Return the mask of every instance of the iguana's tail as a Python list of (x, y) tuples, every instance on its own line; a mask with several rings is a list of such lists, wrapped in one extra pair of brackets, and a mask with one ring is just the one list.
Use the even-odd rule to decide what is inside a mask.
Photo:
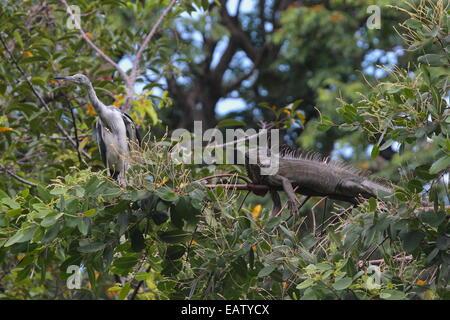
[(394, 193), (394, 189), (382, 182), (374, 181), (369, 179), (365, 179), (362, 183), (363, 186), (369, 189), (380, 199), (384, 199), (392, 195)]

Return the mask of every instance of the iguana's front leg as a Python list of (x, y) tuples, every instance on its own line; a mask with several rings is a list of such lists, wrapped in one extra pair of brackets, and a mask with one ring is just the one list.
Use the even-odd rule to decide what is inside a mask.
[(276, 178), (280, 180), (284, 191), (287, 195), (288, 199), (288, 207), (292, 214), (297, 214), (298, 212), (299, 202), (297, 198), (296, 197), (295, 192), (289, 179), (277, 175)]

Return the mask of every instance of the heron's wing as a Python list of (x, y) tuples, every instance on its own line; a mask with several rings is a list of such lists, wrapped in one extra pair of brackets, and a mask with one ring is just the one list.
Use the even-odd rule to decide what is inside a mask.
[(140, 136), (133, 119), (128, 114), (123, 112), (122, 115), (123, 120), (125, 124), (126, 130), (127, 138), (131, 141), (137, 142), (140, 146), (141, 140)]
[(106, 148), (105, 143), (103, 137), (103, 129), (102, 124), (100, 119), (99, 118), (96, 122), (95, 126), (97, 135), (97, 141), (101, 158), (105, 166), (107, 166), (106, 152)]

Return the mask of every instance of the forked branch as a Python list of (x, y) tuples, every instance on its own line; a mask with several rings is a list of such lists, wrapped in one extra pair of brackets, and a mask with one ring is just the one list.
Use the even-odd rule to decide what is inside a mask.
[(79, 31), (81, 36), (92, 49), (108, 63), (112, 65), (119, 73), (125, 82), (126, 94), (124, 104), (122, 108), (124, 112), (128, 112), (131, 108), (131, 103), (134, 93), (134, 87), (139, 71), (139, 64), (143, 54), (148, 44), (151, 40), (166, 16), (167, 16), (178, 0), (172, 0), (153, 26), (142, 42), (137, 52), (129, 75), (111, 58), (94, 43), (87, 35), (83, 28), (78, 23), (69, 5), (66, 0), (60, 0), (66, 8), (69, 15), (76, 25), (75, 26)]

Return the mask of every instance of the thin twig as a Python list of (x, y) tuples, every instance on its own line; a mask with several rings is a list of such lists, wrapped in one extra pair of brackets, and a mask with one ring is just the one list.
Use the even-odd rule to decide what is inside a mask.
[[(33, 85), (24, 71), (19, 65), (17, 61), (10, 50), (9, 49), (6, 44), (1, 33), (0, 34), (0, 41), (5, 49), (8, 53), (11, 60), (17, 69), (22, 75), (29, 86), (34, 95), (36, 96), (41, 104), (46, 110), (47, 112), (51, 113), (51, 109), (50, 108), (41, 96), (34, 87), (34, 85)], [(56, 123), (58, 128), (61, 132), (70, 142), (74, 147), (76, 147), (76, 143), (71, 137), (61, 124), (55, 119), (53, 118), (54, 119)], [(88, 159), (92, 159), (90, 155), (84, 152), (83, 151), (83, 155), (85, 155)]]
[[(198, 230), (198, 224), (197, 224), (192, 234), (192, 236), (186, 251), (186, 255), (185, 259), (186, 263), (189, 259), (189, 254), (194, 240), (193, 239), (195, 234)], [(202, 209), (202, 213), (203, 215), (203, 211)]]
[(0, 165), (0, 169), (4, 170), (6, 173), (15, 179), (22, 183), (35, 187), (37, 186), (37, 184), (29, 181), (21, 177), (16, 174), (11, 170), (6, 168), (6, 167), (1, 164)]
[[(362, 260), (358, 261), (357, 265), (360, 267), (365, 266), (363, 265), (367, 263), (372, 265), (376, 264), (380, 265), (385, 263), (385, 259), (376, 259), (374, 260), (367, 260), (369, 261)], [(396, 256), (391, 259), (395, 262), (410, 262), (413, 260), (413, 256), (411, 255), (407, 255), (407, 256), (400, 257)]]
[[(130, 104), (132, 96), (134, 92), (133, 88), (137, 77), (139, 67), (139, 63), (143, 53), (148, 44), (151, 40), (159, 27), (162, 23), (164, 19), (168, 14), (176, 3), (178, 0), (172, 0), (168, 6), (163, 12), (156, 22), (153, 26), (151, 30), (144, 39), (139, 48), (134, 59), (131, 71), (129, 78), (127, 82), (127, 95), (126, 95), (123, 107), (124, 112), (128, 112), (130, 108), (131, 104)], [(62, 0), (60, 1), (66, 1)]]
[(248, 191), (244, 197), (244, 198), (241, 203), (237, 211), (238, 212), (240, 212), (243, 206), (243, 205), (245, 202), (247, 198), (251, 192), (252, 191)]
[(220, 187), (227, 189), (243, 190), (252, 191), (268, 191), (270, 188), (266, 185), (260, 185), (252, 184), (248, 183), (250, 184), (208, 184), (204, 185), (204, 187), (212, 189)]
[(382, 246), (384, 242), (388, 239), (388, 235), (386, 235), (381, 242), (373, 247), (374, 248), (370, 250), (367, 255), (362, 261), (365, 262), (375, 253), (378, 248)]
[[(430, 211), (434, 211), (434, 207), (430, 206), (425, 206), (427, 207), (419, 207), (414, 210), (415, 211), (420, 211), (418, 210), (427, 212)], [(445, 210), (449, 210), (450, 209), (450, 205), (446, 205), (445, 208)]]
[[(121, 108), (127, 113), (131, 107), (131, 102), (134, 92), (134, 87), (139, 69), (139, 63), (145, 49), (162, 23), (164, 19), (175, 5), (178, 0), (172, 0), (168, 6), (163, 12), (142, 42), (136, 54), (132, 67), (130, 75), (127, 75), (125, 71), (103, 51), (88, 37), (83, 29), (80, 25), (76, 25), (76, 27), (80, 33), (81, 36), (91, 48), (99, 54), (104, 60), (110, 64), (119, 72), (125, 83), (127, 91), (123, 107)], [(68, 13), (74, 22), (77, 23), (76, 19), (66, 0), (60, 0), (66, 8)]]
[[(136, 297), (138, 292), (144, 281), (145, 280), (140, 280), (142, 281), (139, 281), (133, 292), (128, 300), (134, 300)], [(150, 272), (151, 268), (151, 265), (150, 265), (146, 268), (145, 272), (147, 273)]]
[(79, 148), (78, 130), (77, 126), (76, 121), (76, 118), (73, 109), (73, 107), (70, 101), (64, 93), (63, 94), (63, 95), (67, 101), (68, 105), (68, 107), (70, 110), (72, 121), (74, 128), (75, 140), (76, 144), (77, 154), (80, 164), (80, 167), (83, 163), (83, 161)]
[[(90, 47), (96, 51), (104, 60), (110, 64), (117, 70), (127, 84), (129, 82), (129, 78), (123, 69), (107, 55), (89, 39), (85, 32), (81, 27), (81, 25), (76, 25), (76, 27), (80, 33), (80, 34)], [(77, 21), (71, 9), (68, 4), (65, 0), (60, 0), (65, 6), (67, 10), (68, 13), (74, 22), (75, 23)]]
[(205, 180), (216, 178), (225, 177), (236, 177), (245, 181), (248, 183), (251, 183), (251, 180), (246, 177), (235, 174), (216, 174), (218, 175), (213, 175), (205, 177), (203, 177), (199, 179), (194, 181), (195, 182), (199, 182)]
[[(65, 140), (69, 139), (67, 137), (57, 136), (48, 136), (42, 135), (46, 138), (52, 140)], [(81, 134), (76, 137), (79, 139), (79, 140), (88, 136), (91, 136), (91, 134)], [(75, 136), (71, 136), (70, 138), (75, 139)]]

